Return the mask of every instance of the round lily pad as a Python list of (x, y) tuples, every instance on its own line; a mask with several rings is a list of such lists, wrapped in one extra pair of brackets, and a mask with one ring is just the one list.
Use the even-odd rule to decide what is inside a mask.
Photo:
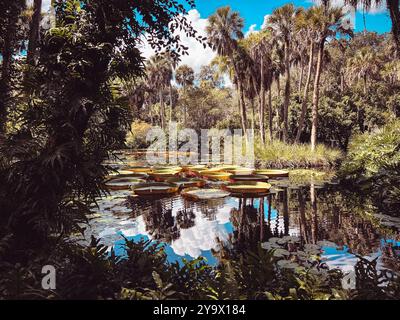
[(285, 177), (289, 177), (289, 171), (285, 170), (281, 170), (265, 169), (258, 169), (260, 170), (255, 170), (255, 172), (254, 173), (258, 175), (263, 175), (267, 176), (271, 178)]
[(230, 176), (230, 181), (235, 182), (246, 182), (250, 181), (259, 182), (268, 182), (268, 177), (261, 175), (257, 175), (252, 174), (248, 175), (234, 175)]
[(177, 185), (181, 188), (198, 187), (204, 187), (205, 183), (206, 183), (204, 180), (200, 179), (191, 179), (176, 177), (171, 178), (167, 179), (167, 182), (176, 184)]
[(107, 182), (105, 184), (108, 189), (113, 190), (128, 190), (133, 186), (144, 182), (146, 181), (142, 179), (132, 178), (120, 178), (116, 179), (112, 179)]
[(127, 170), (135, 173), (148, 173), (152, 171), (153, 169), (151, 167), (139, 166), (129, 166), (125, 169)]
[(228, 181), (231, 175), (230, 173), (224, 172), (219, 172), (201, 171), (200, 174), (207, 179), (211, 180), (220, 181)]
[(229, 196), (229, 193), (225, 191), (218, 189), (210, 189), (190, 188), (186, 188), (181, 193), (183, 197), (189, 198), (193, 200), (206, 200), (223, 198)]
[(250, 181), (248, 182), (239, 182), (231, 183), (225, 186), (225, 189), (230, 192), (234, 193), (245, 194), (251, 194), (266, 193), (271, 187), (271, 185), (267, 183), (261, 182), (254, 182)]
[(167, 183), (143, 183), (137, 185), (132, 188), (135, 194), (138, 195), (142, 196), (155, 195), (159, 195), (172, 194), (177, 192), (179, 188), (178, 186), (173, 184)]

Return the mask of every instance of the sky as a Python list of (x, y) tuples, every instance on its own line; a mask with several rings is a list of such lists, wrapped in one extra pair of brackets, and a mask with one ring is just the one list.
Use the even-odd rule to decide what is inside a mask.
[[(187, 17), (194, 27), (200, 34), (205, 36), (205, 30), (207, 23), (207, 17), (214, 13), (218, 7), (229, 5), (234, 11), (238, 11), (245, 22), (244, 33), (247, 34), (260, 30), (265, 22), (266, 18), (275, 9), (287, 3), (292, 3), (297, 7), (301, 6), (306, 8), (312, 6), (317, 0), (296, 0), (292, 1), (282, 0), (196, 0), (196, 8), (189, 11)], [(189, 48), (189, 55), (182, 57), (181, 64), (186, 64), (193, 68), (195, 72), (199, 72), (202, 65), (209, 64), (216, 54), (209, 48), (204, 49), (202, 45), (193, 39), (181, 34), (182, 43)], [(365, 16), (367, 30), (380, 33), (389, 32), (391, 28), (391, 22), (385, 6), (385, 1), (383, 1), (383, 6), (379, 8), (373, 8), (369, 14), (368, 12)], [(363, 31), (364, 27), (364, 22), (362, 8), (358, 8), (354, 19), (352, 19), (355, 26), (355, 31)], [(146, 43), (142, 48), (143, 55), (148, 58), (155, 53)], [(51, 0), (43, 0), (43, 11), (47, 11)], [(340, 6), (344, 4), (344, 0), (332, 0), (333, 4)], [(225, 81), (230, 82), (226, 77)]]
[[(192, 24), (194, 28), (200, 32), (200, 34), (205, 35), (205, 28), (207, 24), (207, 17), (214, 13), (219, 7), (229, 5), (233, 10), (238, 11), (245, 22), (244, 33), (247, 34), (260, 30), (265, 23), (266, 17), (273, 12), (273, 10), (285, 4), (292, 2), (296, 6), (309, 7), (316, 3), (312, 0), (297, 0), (293, 1), (279, 0), (196, 0), (196, 8), (189, 11), (187, 18)], [(202, 65), (209, 64), (216, 55), (210, 48), (204, 49), (201, 44), (192, 39), (188, 38), (183, 33), (181, 36), (182, 41), (189, 49), (189, 55), (182, 57), (181, 64), (186, 64), (193, 68), (195, 72), (199, 72)], [(391, 28), (391, 22), (385, 7), (372, 8), (371, 12), (365, 15), (366, 26), (369, 31), (374, 31), (380, 33), (389, 32)], [(364, 31), (364, 22), (362, 8), (358, 8), (354, 18), (351, 19), (355, 27), (355, 31)], [(149, 57), (154, 53), (148, 45), (144, 45), (143, 52), (145, 57)], [(344, 0), (332, 0), (335, 5), (344, 5)], [(231, 84), (229, 79), (225, 76), (225, 85), (230, 86)]]

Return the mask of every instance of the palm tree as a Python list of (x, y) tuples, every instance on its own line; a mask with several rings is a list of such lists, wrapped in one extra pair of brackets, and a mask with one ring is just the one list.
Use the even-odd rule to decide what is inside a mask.
[[(270, 34), (264, 30), (262, 33), (258, 33), (252, 36), (255, 40), (253, 41), (257, 42), (251, 47), (250, 51), (254, 62), (258, 62), (257, 68), (259, 73), (258, 85), (259, 105), (259, 123), (261, 143), (264, 144), (266, 140), (265, 137), (265, 93), (267, 89), (270, 93), (272, 81), (272, 67), (271, 54), (272, 48)], [(273, 106), (269, 105), (269, 110), (268, 114), (271, 124), (272, 122), (272, 107)], [(272, 139), (272, 125), (270, 125), (270, 136)], [(252, 78), (255, 78), (254, 74)]]
[(379, 60), (376, 53), (369, 48), (365, 47), (357, 51), (353, 58), (349, 58), (347, 69), (350, 80), (363, 80), (363, 91), (365, 96), (367, 94), (368, 84), (368, 80), (373, 77), (379, 74), (380, 68), (381, 70)]
[(165, 127), (165, 117), (164, 94), (164, 89), (170, 84), (172, 77), (172, 71), (169, 64), (167, 59), (162, 55), (155, 55), (150, 58), (147, 63), (147, 75), (149, 80), (149, 84), (153, 89), (158, 90), (159, 95), (160, 109), (160, 120), (161, 128), (164, 129)]
[(314, 62), (315, 42), (316, 33), (315, 26), (313, 23), (314, 20), (312, 15), (316, 11), (312, 10), (308, 10), (306, 11), (299, 11), (296, 20), (296, 29), (301, 30), (300, 34), (304, 37), (303, 42), (305, 38), (309, 46), (308, 53), (308, 67), (306, 81), (303, 91), (302, 103), (301, 108), (301, 114), (299, 120), (299, 124), (295, 140), (297, 144), (300, 140), (304, 125), (306, 113), (307, 113), (307, 102), (308, 92), (311, 81), (312, 71)]
[(28, 47), (27, 54), (27, 62), (29, 65), (33, 65), (35, 63), (36, 51), (38, 45), (40, 32), (40, 24), (42, 16), (41, 17), (42, 0), (34, 0), (33, 9), (33, 14), (30, 26), (29, 37)]
[(378, 6), (382, 5), (386, 1), (386, 7), (389, 12), (392, 24), (392, 28), (391, 31), (396, 50), (396, 54), (397, 58), (400, 58), (400, 0), (345, 0), (346, 3), (351, 5), (356, 8), (360, 5), (362, 5), (363, 9), (367, 10), (367, 11), (371, 9), (373, 5)]
[(12, 1), (7, 4), (7, 8), (2, 8), (0, 15), (1, 24), (0, 27), (0, 54), (2, 58), (0, 72), (0, 135), (6, 131), (6, 127), (8, 112), (8, 107), (11, 94), (11, 75), (12, 67), (16, 51), (18, 50), (18, 33), (20, 26), (20, 21), (21, 14), (26, 7), (26, 0), (19, 0), (17, 1)]
[(295, 8), (293, 4), (287, 4), (275, 10), (269, 18), (268, 20), (272, 28), (277, 39), (283, 42), (284, 48), (284, 54), (285, 74), (286, 78), (284, 102), (281, 122), (282, 136), (283, 141), (287, 141), (288, 137), (288, 116), (290, 99), (291, 87), (291, 80), (290, 65), (292, 38), (295, 26), (295, 18), (296, 12)]
[[(192, 86), (194, 81), (194, 73), (193, 69), (186, 65), (181, 65), (176, 71), (176, 82), (183, 87), (184, 94), (185, 93), (188, 86)], [(186, 127), (187, 119), (187, 108), (188, 107), (184, 106), (184, 124)]]
[(325, 43), (329, 37), (335, 37), (337, 33), (341, 32), (343, 33), (351, 31), (342, 29), (342, 19), (344, 18), (344, 14), (342, 8), (334, 8), (327, 5), (321, 5), (310, 9), (311, 11), (313, 24), (316, 28), (317, 42), (316, 41), (317, 49), (317, 65), (315, 74), (312, 103), (312, 117), (311, 140), (311, 151), (315, 151), (317, 139), (318, 106), (319, 102), (320, 86), (320, 80), (323, 66), (323, 62), (325, 50)]
[(213, 15), (208, 18), (208, 25), (206, 28), (209, 43), (218, 54), (222, 56), (228, 56), (235, 72), (236, 76), (239, 100), (239, 105), (241, 117), (242, 128), (245, 133), (246, 130), (246, 109), (243, 94), (242, 72), (240, 72), (238, 64), (239, 64), (237, 50), (238, 52), (238, 44), (237, 40), (244, 37), (242, 30), (244, 26), (244, 22), (238, 12), (233, 12), (229, 6), (219, 8)]
[(174, 70), (176, 69), (177, 65), (177, 60), (172, 53), (168, 52), (164, 54), (166, 55), (165, 56), (166, 62), (169, 66), (171, 70), (171, 78), (168, 84), (169, 94), (169, 118), (169, 122), (173, 121), (172, 120), (173, 100), (173, 94), (172, 81)]

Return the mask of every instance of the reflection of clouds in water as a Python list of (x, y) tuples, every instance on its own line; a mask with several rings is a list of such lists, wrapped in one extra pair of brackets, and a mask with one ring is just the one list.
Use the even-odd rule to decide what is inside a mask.
[[(339, 269), (344, 272), (353, 272), (355, 264), (358, 262), (358, 258), (354, 255), (348, 252), (348, 248), (346, 246), (342, 251), (332, 247), (323, 247), (323, 253), (321, 256), (324, 260), (324, 262), (328, 265), (330, 269)], [(369, 259), (367, 260), (372, 260), (381, 255), (381, 252), (376, 252), (369, 255), (363, 257)], [(379, 258), (378, 260), (377, 266), (379, 270), (383, 267)]]
[(150, 239), (151, 239), (151, 235), (146, 231), (146, 225), (143, 216), (140, 216), (135, 219), (135, 221), (123, 221), (119, 224), (125, 225), (127, 224), (131, 224), (133, 225), (129, 228), (125, 229), (121, 229), (122, 234), (126, 237), (133, 237), (138, 235), (142, 235), (146, 236)]
[(194, 227), (187, 229), (180, 229), (181, 237), (170, 244), (175, 253), (182, 256), (187, 254), (194, 258), (200, 257), (202, 251), (208, 251), (212, 249), (218, 249), (217, 238), (225, 243), (228, 239), (228, 232), (224, 225), (219, 222), (229, 220), (229, 211), (224, 210), (223, 212), (218, 212), (216, 220), (211, 221), (207, 219), (199, 213), (196, 215)]
[[(225, 225), (230, 222), (230, 211), (237, 201), (230, 201), (219, 209), (216, 215), (215, 220), (211, 220), (204, 216), (199, 208), (195, 207), (193, 211), (196, 216), (194, 221), (195, 225), (189, 229), (180, 229), (180, 237), (172, 242), (170, 246), (177, 255), (182, 256), (188, 255), (194, 258), (198, 257), (205, 251), (214, 250), (218, 249), (218, 244), (217, 239), (224, 242), (228, 241), (229, 233), (227, 228)], [(114, 228), (107, 229), (106, 235), (121, 231), (124, 236), (129, 237), (134, 237), (140, 235), (146, 236), (150, 239), (152, 239), (151, 235), (146, 230), (146, 225), (143, 216), (138, 216), (133, 223), (126, 220), (119, 223), (123, 226), (120, 231)], [(172, 215), (176, 216), (177, 213), (174, 207)], [(132, 224), (132, 226), (127, 227), (128, 224)]]

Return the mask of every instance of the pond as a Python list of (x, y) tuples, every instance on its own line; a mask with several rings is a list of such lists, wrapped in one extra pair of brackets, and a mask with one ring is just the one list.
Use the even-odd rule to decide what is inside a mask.
[(111, 191), (109, 195), (98, 200), (98, 207), (94, 208), (85, 235), (87, 240), (91, 234), (102, 239), (103, 243), (114, 248), (116, 254), (123, 255), (123, 237), (137, 241), (144, 239), (157, 241), (165, 245), (165, 251), (170, 262), (181, 262), (183, 258), (190, 260), (203, 256), (209, 265), (217, 265), (219, 260), (233, 257), (227, 252), (237, 252), (241, 250), (255, 250), (271, 238), (290, 236), (299, 237), (302, 244), (318, 244), (322, 250), (322, 258), (329, 267), (351, 271), (357, 260), (357, 255), (371, 259), (378, 258), (378, 268), (398, 269), (400, 258), (400, 219), (379, 213), (374, 209), (368, 200), (345, 190), (339, 185), (316, 179), (314, 174), (303, 171), (300, 181), (293, 179), (280, 179), (275, 181), (276, 186), (272, 192), (259, 198), (246, 198), (231, 196), (220, 199), (192, 201), (178, 194), (162, 198), (148, 198), (134, 197), (131, 190)]

